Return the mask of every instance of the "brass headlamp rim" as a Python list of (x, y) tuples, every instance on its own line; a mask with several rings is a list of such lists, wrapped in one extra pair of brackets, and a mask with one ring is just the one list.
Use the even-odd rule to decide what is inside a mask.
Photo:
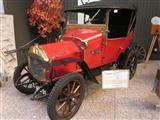
[(46, 53), (42, 47), (40, 47), (38, 43), (35, 43), (34, 46), (30, 47), (29, 51), (27, 52), (30, 53), (40, 56), (45, 62), (49, 62), (50, 61)]

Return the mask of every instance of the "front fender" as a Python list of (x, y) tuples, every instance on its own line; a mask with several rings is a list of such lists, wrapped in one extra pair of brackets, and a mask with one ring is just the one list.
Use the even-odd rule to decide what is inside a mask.
[(90, 80), (94, 81), (94, 82), (98, 83), (98, 82), (93, 74), (91, 70), (88, 66), (85, 61), (79, 59), (73, 58), (67, 58), (69, 59), (65, 59), (58, 61), (56, 61), (52, 63), (52, 67), (63, 65), (66, 65), (72, 63), (77, 63), (81, 69), (82, 71), (80, 72), (84, 72)]

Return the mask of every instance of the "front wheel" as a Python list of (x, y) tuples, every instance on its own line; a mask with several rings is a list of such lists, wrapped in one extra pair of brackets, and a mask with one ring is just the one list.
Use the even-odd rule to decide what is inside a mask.
[(57, 82), (54, 86), (51, 92), (48, 100), (48, 104), (47, 108), (48, 114), (51, 120), (68, 120), (72, 118), (77, 112), (79, 109), (82, 102), (84, 98), (85, 92), (85, 82), (82, 76), (78, 73), (70, 73), (68, 74), (67, 74), (58, 81)]
[(15, 88), (22, 93), (27, 94), (27, 95), (32, 94), (34, 93), (36, 89), (34, 85), (34, 79), (32, 75), (30, 73), (28, 67), (28, 63), (26, 62), (22, 62), (24, 63), (19, 64), (14, 72), (13, 80)]

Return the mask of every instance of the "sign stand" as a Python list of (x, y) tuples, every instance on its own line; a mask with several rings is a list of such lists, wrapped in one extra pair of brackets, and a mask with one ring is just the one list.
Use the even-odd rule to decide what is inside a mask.
[(151, 55), (157, 39), (159, 42), (160, 37), (159, 39), (160, 35), (160, 18), (158, 17), (153, 17), (151, 21), (152, 23), (151, 33), (153, 36), (151, 44), (149, 50), (148, 54), (145, 61), (145, 67), (148, 63)]
[(150, 57), (152, 53), (154, 47), (157, 39), (158, 39), (158, 34), (154, 34), (156, 35), (153, 35), (152, 41), (150, 46), (149, 51), (146, 58), (145, 63), (145, 65), (148, 64)]
[(113, 119), (116, 120), (117, 118), (115, 117), (117, 117), (116, 113), (117, 105), (116, 101), (117, 97), (116, 99), (117, 93), (117, 89), (127, 89), (129, 85), (129, 70), (110, 70), (108, 71), (103, 71), (102, 74), (102, 88), (105, 89), (110, 89), (114, 90), (113, 93), (114, 91), (113, 104), (114, 108), (113, 109), (114, 114), (113, 115)]

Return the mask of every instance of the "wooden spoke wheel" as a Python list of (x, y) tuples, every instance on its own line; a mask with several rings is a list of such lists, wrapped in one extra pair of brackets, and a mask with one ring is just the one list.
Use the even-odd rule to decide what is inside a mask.
[(66, 75), (57, 82), (53, 88), (50, 94), (48, 102), (48, 114), (51, 119), (52, 120), (68, 120), (74, 116), (78, 110), (83, 100), (85, 92), (84, 80), (82, 76), (78, 73), (70, 73)]
[(80, 99), (80, 88), (81, 86), (79, 82), (77, 81), (70, 81), (72, 82), (68, 83), (60, 93), (56, 102), (56, 110), (57, 114), (61, 117), (66, 117), (73, 113), (74, 112), (78, 102)]
[(16, 82), (15, 84), (17, 86), (15, 87), (24, 88), (28, 90), (31, 90), (35, 88), (34, 83), (32, 79), (33, 79), (32, 75), (30, 73), (26, 73), (21, 76), (19, 78)]
[(137, 57), (137, 59), (138, 63), (143, 62), (145, 60), (146, 56), (146, 51), (143, 46), (137, 45), (136, 44), (133, 48), (133, 50), (135, 50)]
[(28, 67), (28, 63), (26, 62), (21, 63), (19, 66), (18, 65), (14, 73), (13, 79), (14, 85), (16, 88), (16, 89), (25, 94), (32, 94), (34, 93), (36, 89), (34, 83), (34, 79), (32, 75), (30, 73)]
[(127, 63), (126, 64), (126, 68), (128, 68), (130, 72), (130, 79), (132, 79), (136, 71), (137, 65), (137, 60), (136, 55), (133, 55), (129, 57)]

